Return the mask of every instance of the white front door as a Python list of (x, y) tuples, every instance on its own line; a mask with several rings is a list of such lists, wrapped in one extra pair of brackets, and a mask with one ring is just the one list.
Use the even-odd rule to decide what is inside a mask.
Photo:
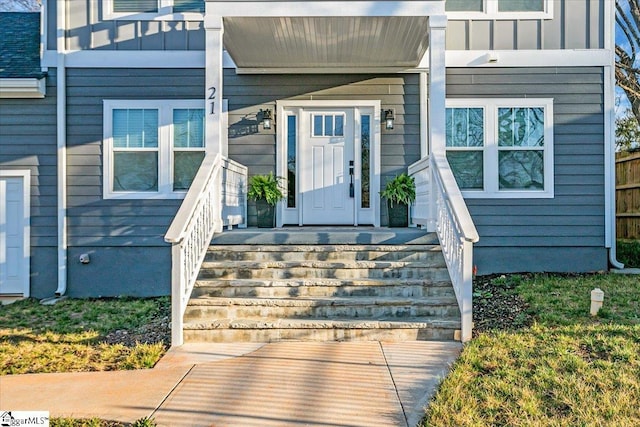
[(0, 175), (0, 294), (21, 294), (27, 296), (29, 289), (28, 226), (28, 200), (25, 200), (25, 189), (28, 185), (28, 178), (20, 176), (8, 176)]
[(302, 223), (306, 225), (332, 224), (343, 225), (354, 225), (355, 219), (354, 197), (355, 193), (353, 178), (350, 174), (350, 167), (355, 160), (354, 147), (354, 110), (348, 109), (307, 109), (303, 111), (304, 132), (300, 140), (300, 191), (302, 198)]

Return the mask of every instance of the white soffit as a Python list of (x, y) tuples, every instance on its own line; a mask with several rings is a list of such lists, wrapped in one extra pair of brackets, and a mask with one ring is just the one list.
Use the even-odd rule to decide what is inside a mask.
[(252, 69), (317, 68), (335, 67), (344, 68), (395, 68), (402, 69), (416, 67), (424, 55), (428, 47), (428, 17), (416, 17), (224, 17), (224, 41), (225, 47), (238, 68)]

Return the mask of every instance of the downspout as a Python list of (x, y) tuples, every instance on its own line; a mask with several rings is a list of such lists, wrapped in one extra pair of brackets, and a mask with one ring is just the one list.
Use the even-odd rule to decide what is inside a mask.
[(606, 244), (609, 248), (609, 262), (611, 266), (616, 269), (624, 269), (624, 264), (618, 261), (616, 255), (616, 230), (616, 185), (615, 152), (615, 139), (614, 135), (615, 129), (615, 114), (613, 106), (613, 101), (615, 86), (615, 75), (613, 66), (608, 66), (604, 68), (605, 88), (605, 121), (604, 125), (605, 133), (605, 217), (606, 224), (604, 230), (608, 231), (606, 238)]
[(66, 199), (66, 74), (65, 65), (66, 39), (65, 35), (66, 21), (66, 1), (56, 1), (56, 26), (57, 60), (56, 70), (57, 84), (57, 180), (57, 210), (58, 282), (54, 297), (61, 297), (66, 293), (67, 287), (67, 223), (66, 212), (67, 208)]
[(605, 247), (609, 247), (609, 264), (616, 269), (623, 269), (624, 265), (616, 259), (616, 200), (615, 153), (615, 118), (614, 103), (615, 81), (615, 41), (614, 36), (615, 2), (612, 1), (605, 9), (605, 37), (604, 44), (610, 55), (609, 64), (604, 67), (604, 126), (605, 190)]

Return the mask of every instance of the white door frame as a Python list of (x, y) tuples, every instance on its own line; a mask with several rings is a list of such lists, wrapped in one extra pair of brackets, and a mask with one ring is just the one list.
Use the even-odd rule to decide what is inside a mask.
[[(322, 100), (318, 101), (308, 100), (295, 101), (296, 100), (277, 101), (276, 152), (276, 174), (283, 177), (287, 177), (287, 116), (293, 114), (299, 118), (302, 111), (306, 109), (321, 108), (354, 109), (355, 133), (354, 143), (355, 155), (355, 201), (356, 205), (354, 225), (363, 224), (372, 224), (376, 227), (380, 227), (380, 197), (379, 199), (381, 166), (380, 157), (381, 153), (380, 146), (381, 139), (380, 132), (380, 111), (381, 105), (379, 100)], [(361, 161), (360, 117), (362, 112), (371, 116), (370, 155), (371, 160), (370, 195), (370, 208), (360, 208), (361, 180), (360, 181)], [(276, 223), (279, 228), (284, 224), (294, 224), (303, 225), (301, 204), (303, 199), (298, 195), (296, 208), (288, 208), (286, 199), (278, 205)], [(299, 128), (297, 132), (298, 137), (296, 143), (301, 140)], [(297, 157), (302, 150), (297, 146), (296, 151)], [(300, 183), (296, 181), (296, 190), (300, 190)], [(299, 171), (296, 176), (297, 181), (300, 175)], [(300, 164), (299, 159), (296, 164)]]
[(0, 170), (0, 178), (22, 178), (23, 192), (23, 219), (22, 223), (23, 227), (23, 261), (20, 267), (24, 279), (23, 296), (26, 298), (30, 296), (30, 191), (31, 171), (28, 169), (21, 169), (19, 170)]

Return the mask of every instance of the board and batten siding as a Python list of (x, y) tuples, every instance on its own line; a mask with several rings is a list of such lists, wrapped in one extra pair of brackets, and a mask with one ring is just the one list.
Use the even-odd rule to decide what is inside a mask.
[[(69, 69), (67, 71), (67, 147), (69, 276), (69, 294), (73, 296), (95, 296), (132, 295), (137, 296), (166, 295), (170, 292), (171, 247), (164, 242), (164, 236), (180, 205), (181, 200), (133, 200), (103, 199), (103, 99), (127, 100), (170, 99), (204, 99), (204, 70), (184, 69)], [(91, 256), (90, 264), (80, 264), (78, 258), (84, 252)]]
[[(67, 50), (205, 50), (205, 34), (203, 21), (132, 20), (103, 19), (103, 0), (66, 0), (67, 6)], [(49, 11), (49, 19), (53, 24), (49, 26), (49, 32), (50, 48), (55, 49), (55, 24), (55, 12)], [(49, 0), (48, 4), (57, 3)], [(52, 10), (56, 7), (47, 6)]]
[[(229, 157), (247, 166), (251, 175), (275, 172), (276, 143), (275, 129), (264, 131), (257, 121), (256, 114), (261, 108), (275, 110), (276, 100), (380, 100), (382, 109), (394, 108), (396, 116), (394, 130), (381, 129), (381, 185), (397, 174), (407, 171), (407, 166), (420, 159), (420, 99), (419, 78), (417, 74), (376, 75), (239, 75), (230, 69), (225, 69), (223, 96), (229, 100)], [(254, 204), (249, 202), (249, 225), (256, 225), (256, 213)], [(386, 210), (382, 209), (381, 222), (386, 225)]]
[(46, 97), (41, 99), (0, 99), (0, 170), (29, 169), (31, 174), (30, 221), (30, 284), (32, 297), (41, 298), (53, 296), (57, 286), (57, 153), (56, 130), (56, 71), (51, 69), (46, 79)]
[(504, 20), (500, 19), (472, 20), (461, 20), (451, 16), (447, 26), (446, 47), (449, 50), (524, 50), (571, 49), (603, 49), (605, 36), (604, 14), (605, 3), (612, 0), (553, 0), (553, 19), (521, 19)]
[[(603, 49), (605, 36), (604, 9), (608, 0), (553, 0), (553, 19), (496, 19), (492, 16), (485, 19), (459, 19), (454, 16), (450, 17), (447, 29), (446, 49), (455, 50), (590, 49)], [(67, 0), (67, 50), (205, 50), (205, 34), (203, 21), (182, 21), (102, 19), (103, 11), (102, 0)], [(48, 31), (49, 49), (55, 49), (55, 11), (57, 3), (48, 1)]]
[(499, 272), (536, 271), (593, 271), (607, 269), (607, 252), (605, 248), (604, 187), (604, 80), (602, 68), (596, 67), (569, 68), (505, 69), (449, 69), (447, 73), (447, 98), (554, 98), (554, 141), (555, 197), (551, 199), (467, 199), (466, 202), (480, 235), (480, 242), (475, 245), (474, 257), (480, 274)]

